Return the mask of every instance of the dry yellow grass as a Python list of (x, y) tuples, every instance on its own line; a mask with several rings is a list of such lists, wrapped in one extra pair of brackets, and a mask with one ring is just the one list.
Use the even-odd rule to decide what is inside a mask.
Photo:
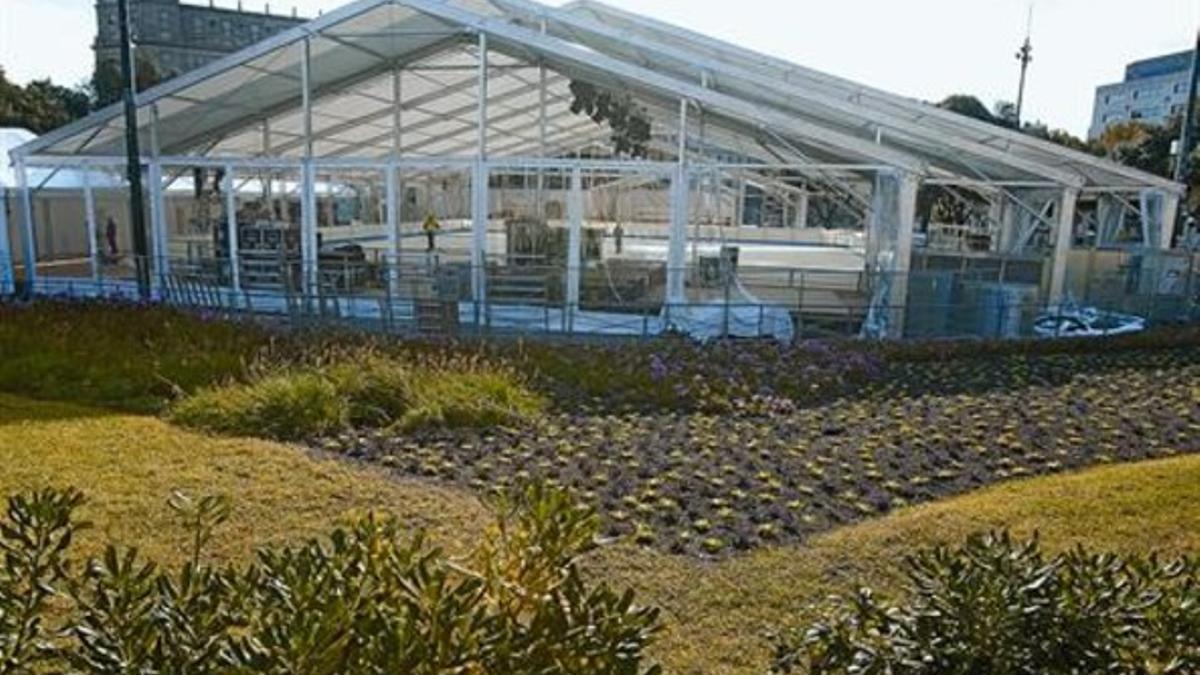
[(233, 497), (233, 515), (215, 544), (212, 555), (225, 559), (244, 559), (260, 546), (296, 541), (325, 532), (342, 519), (369, 510), (389, 511), (410, 524), (426, 527), (450, 548), (467, 542), (481, 529), (485, 506), (461, 492), (430, 485), (397, 481), (367, 467), (356, 467), (334, 459), (313, 457), (294, 447), (250, 439), (220, 439), (182, 430), (155, 418), (103, 411), (66, 404), (37, 402), (0, 394), (0, 496), (24, 489), (74, 486), (84, 491), (89, 500), (81, 515), (96, 526), (83, 537), (81, 547), (91, 553), (103, 539), (138, 547), (154, 560), (169, 562), (178, 559), (183, 538), (165, 501), (176, 488), (192, 495), (223, 493)]
[[(1083, 543), (1092, 548), (1131, 552), (1155, 549), (1175, 553), (1200, 551), (1200, 506), (1195, 486), (1200, 485), (1200, 457), (1192, 456), (1134, 465), (1109, 466), (1076, 474), (1023, 481), (916, 508), (820, 536), (802, 546), (766, 550), (714, 564), (621, 546), (603, 550), (592, 563), (593, 570), (620, 586), (633, 585), (642, 601), (663, 606), (670, 628), (654, 652), (671, 673), (763, 673), (768, 656), (767, 630), (796, 618), (810, 603), (862, 581), (880, 589), (894, 588), (898, 555), (938, 542), (956, 542), (972, 532), (1005, 527), (1025, 536), (1037, 530), (1051, 549)], [(181, 538), (164, 501), (174, 488), (197, 494), (223, 492), (235, 498), (235, 511), (212, 554), (222, 559), (243, 559), (257, 547), (296, 540), (321, 533), (350, 514), (372, 509), (392, 512), (405, 521), (429, 528), (437, 539), (454, 550), (469, 543), (486, 520), (486, 508), (465, 492), (421, 483), (397, 481), (373, 470), (311, 456), (295, 447), (244, 439), (217, 439), (177, 429), (160, 420), (0, 395), (0, 494), (46, 486), (78, 486), (90, 496), (84, 516), (96, 524), (82, 545), (92, 552), (104, 537), (141, 548), (152, 558), (166, 562), (177, 560)]]

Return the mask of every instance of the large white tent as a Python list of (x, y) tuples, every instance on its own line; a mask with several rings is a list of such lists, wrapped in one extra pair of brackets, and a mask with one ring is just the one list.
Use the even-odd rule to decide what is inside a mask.
[[(139, 95), (137, 103), (156, 284), (165, 298), (182, 283), (201, 283), (216, 302), (288, 307), (292, 297), (339, 301), (339, 311), (387, 321), (402, 314), (415, 321), (430, 297), (457, 303), (455, 322), (514, 330), (656, 332), (673, 327), (697, 334), (770, 334), (789, 338), (807, 320), (839, 319), (874, 334), (901, 335), (918, 316), (910, 305), (937, 284), (915, 274), (957, 268), (955, 293), (978, 305), (1015, 284), (1026, 290), (1018, 304), (1054, 306), (1072, 291), (1072, 249), (1169, 250), (1182, 186), (1123, 166), (587, 0), (554, 9), (529, 0), (361, 0)], [(127, 218), (121, 214), (124, 119), (119, 105), (19, 146), (12, 153), (21, 201), (17, 258), (22, 276), (32, 290), (88, 292), (129, 283), (119, 272)], [(632, 154), (613, 141), (621, 126), (590, 113), (583, 91), (601, 95), (618, 112), (648, 122), (649, 132)], [(36, 182), (34, 170), (80, 170), (86, 178), (72, 191)], [(60, 243), (54, 257), (39, 250), (39, 228), (82, 231), (79, 244)], [(39, 203), (63, 191), (79, 205), (76, 216)], [(440, 229), (426, 252), (424, 225), (432, 215)], [(971, 287), (966, 272), (996, 274)]]

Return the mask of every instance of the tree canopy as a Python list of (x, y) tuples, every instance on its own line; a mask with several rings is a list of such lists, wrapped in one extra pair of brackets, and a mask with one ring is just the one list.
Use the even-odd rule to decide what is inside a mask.
[[(9, 80), (2, 66), (0, 66), (0, 127), (16, 127), (25, 128), (37, 134), (42, 134), (81, 118), (93, 110), (100, 109), (121, 99), (121, 73), (116, 63), (106, 60), (98, 66), (90, 81), (72, 88), (56, 84), (47, 79), (33, 81), (23, 86)], [(136, 69), (138, 91), (145, 90), (161, 81), (165, 78), (152, 61), (139, 55)]]
[(53, 83), (49, 80), (39, 80), (31, 82), (23, 87), (8, 80), (2, 66), (0, 66), (0, 126), (24, 127), (38, 134), (44, 133), (86, 115), (91, 108), (91, 98), (83, 88), (70, 89)]
[[(1165, 126), (1138, 121), (1126, 122), (1109, 127), (1100, 138), (1088, 141), (1081, 139), (1062, 129), (1052, 129), (1040, 121), (1023, 123), (1020, 130), (1024, 134), (1046, 140), (1071, 149), (1108, 158), (1125, 165), (1164, 177), (1173, 178), (1176, 161), (1172, 154), (1173, 143), (1180, 137), (1182, 116), (1175, 116)], [(1010, 102), (998, 102), (993, 112), (975, 96), (955, 93), (938, 103), (938, 107), (1005, 128), (1014, 128), (1015, 110)], [(1189, 205), (1193, 211), (1200, 210), (1200, 145), (1191, 152), (1188, 172), (1184, 182), (1192, 187)]]

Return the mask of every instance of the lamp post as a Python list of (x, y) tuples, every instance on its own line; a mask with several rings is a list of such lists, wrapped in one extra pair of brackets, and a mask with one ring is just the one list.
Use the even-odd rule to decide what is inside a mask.
[(1015, 115), (1015, 123), (1016, 129), (1021, 130), (1021, 123), (1028, 68), (1033, 59), (1032, 52), (1031, 34), (1033, 11), (1031, 4), (1029, 11), (1027, 34), (1024, 42), (1016, 54), (1016, 58), (1020, 64), (1020, 78)]
[(146, 229), (137, 118), (136, 85), (133, 73), (133, 48), (130, 36), (129, 0), (118, 0), (118, 18), (120, 37), (120, 53), (124, 109), (127, 162), (126, 166), (129, 185), (130, 211), (136, 274), (139, 295), (144, 301), (151, 298), (151, 290), (148, 237)]

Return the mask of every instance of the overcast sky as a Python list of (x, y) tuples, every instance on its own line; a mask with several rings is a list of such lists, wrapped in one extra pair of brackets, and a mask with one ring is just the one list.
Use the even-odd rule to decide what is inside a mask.
[[(613, 4), (815, 68), (888, 90), (934, 102), (956, 92), (975, 94), (990, 106), (998, 99), (1015, 100), (1019, 70), (1014, 55), (1024, 36), (1029, 0), (606, 0)], [(1126, 62), (1191, 47), (1200, 21), (1200, 0), (1035, 0), (1033, 27), (1034, 57), (1027, 94), (1026, 119), (1039, 119), (1082, 136), (1087, 132), (1096, 85), (1121, 80)], [(60, 83), (77, 84), (88, 77), (92, 64), (91, 43), (95, 34), (94, 0), (0, 0), (0, 65), (18, 82), (48, 77)], [(340, 6), (341, 0), (275, 0), (272, 12), (289, 12), (293, 4), (307, 16)], [(264, 2), (247, 0), (246, 7), (261, 10)], [(236, 6), (236, 0), (215, 0), (219, 6)]]

